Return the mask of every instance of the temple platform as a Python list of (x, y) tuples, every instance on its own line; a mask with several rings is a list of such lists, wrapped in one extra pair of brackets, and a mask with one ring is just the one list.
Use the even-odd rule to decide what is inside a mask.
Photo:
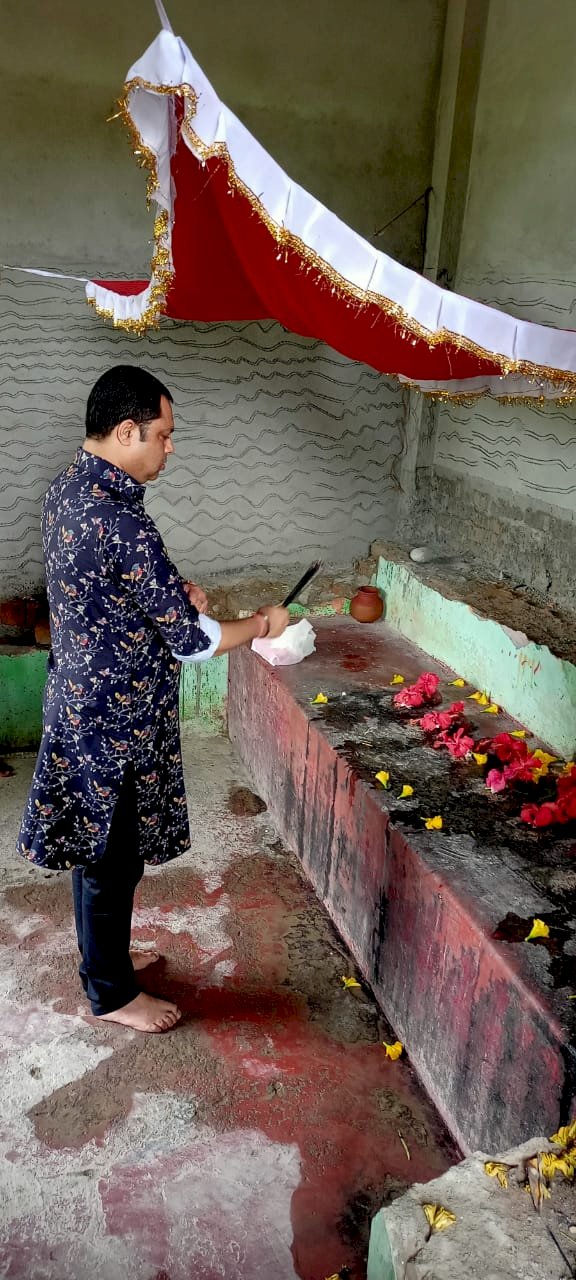
[[(296, 667), (274, 669), (247, 650), (233, 653), (230, 664), (229, 733), (284, 840), (299, 856), (306, 873), (406, 1050), (417, 1073), (463, 1151), (504, 1149), (540, 1132), (553, 1132), (570, 1114), (576, 1091), (576, 832), (568, 827), (534, 830), (520, 822), (518, 795), (490, 793), (480, 766), (433, 749), (414, 720), (421, 712), (394, 708), (392, 676), (401, 673), (408, 685), (427, 669), (441, 676), (442, 707), (475, 691), (448, 687), (457, 674), (433, 660), (384, 622), (363, 627), (346, 617), (314, 619), (318, 651)], [(466, 701), (466, 715), (476, 740), (519, 727), (505, 714), (488, 714), (474, 701)], [(535, 916), (549, 925), (549, 937), (525, 942)], [(425, 818), (442, 816), (442, 830), (426, 830)], [(374, 778), (381, 769), (390, 773), (389, 787), (385, 791)], [(327, 695), (328, 703), (313, 705), (319, 691)], [(399, 799), (403, 786), (414, 788), (411, 797)]]

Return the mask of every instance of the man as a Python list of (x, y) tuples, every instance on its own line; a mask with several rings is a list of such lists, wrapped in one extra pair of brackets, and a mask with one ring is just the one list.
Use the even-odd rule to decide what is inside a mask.
[(157, 478), (174, 450), (172, 395), (154, 376), (138, 368), (119, 366), (101, 375), (87, 399), (86, 438), (71, 465), (54, 480), (44, 500), (42, 528), (52, 641), (44, 703), (43, 736), (19, 838), (19, 852), (34, 863), (60, 870), (73, 868), (74, 905), (83, 985), (95, 1016), (153, 1034), (171, 1029), (181, 1016), (177, 1006), (140, 991), (130, 950), (130, 930), (135, 888), (147, 863), (160, 864), (182, 854), (190, 845), (179, 733), (178, 703), (180, 663), (207, 659), (261, 637), (281, 635), (289, 621), (286, 609), (269, 604), (245, 620), (218, 623), (205, 615), (206, 597), (199, 588), (183, 580), (170, 560), (157, 529), (143, 507), (145, 485)]

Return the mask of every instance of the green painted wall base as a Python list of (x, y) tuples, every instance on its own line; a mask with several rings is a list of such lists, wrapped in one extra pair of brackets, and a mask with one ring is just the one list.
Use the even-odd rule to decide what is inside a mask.
[[(5, 753), (37, 749), (41, 737), (43, 691), (46, 678), (47, 651), (33, 648), (18, 648), (0, 645), (0, 752)], [(200, 726), (204, 731), (225, 732), (228, 677), (228, 656), (223, 655), (202, 663), (183, 664), (180, 685), (180, 714), (183, 723)], [(294, 617), (331, 615), (337, 611), (332, 603), (309, 608), (299, 605), (291, 605), (290, 612)], [(344, 613), (349, 610), (349, 601), (337, 601), (338, 610)]]
[(36, 749), (40, 740), (42, 720), (42, 697), (46, 677), (47, 651), (33, 648), (15, 648), (0, 645), (0, 751), (5, 753)]
[(373, 1217), (370, 1231), (368, 1260), (367, 1267), (367, 1280), (399, 1280), (395, 1266), (391, 1246), (386, 1227), (386, 1222), (382, 1210)]
[(576, 668), (572, 663), (555, 657), (547, 647), (533, 643), (518, 644), (516, 634), (494, 620), (481, 616), (465, 603), (447, 598), (418, 579), (406, 565), (380, 558), (375, 581), (385, 596), (387, 622), (433, 657), (449, 666), (462, 677), (484, 691), (513, 717), (552, 747), (555, 752), (571, 760), (576, 753)]
[(228, 676), (228, 655), (222, 655), (201, 663), (184, 663), (181, 670), (180, 687), (180, 715), (183, 722), (196, 722), (203, 728), (221, 732), (225, 729)]

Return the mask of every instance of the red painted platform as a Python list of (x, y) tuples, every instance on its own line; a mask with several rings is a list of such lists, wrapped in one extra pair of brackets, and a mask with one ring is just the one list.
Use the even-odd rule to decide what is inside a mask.
[[(442, 675), (443, 706), (458, 692), (447, 687), (453, 675), (383, 624), (363, 628), (348, 618), (315, 619), (317, 653), (295, 668), (273, 669), (246, 650), (230, 658), (229, 733), (288, 845), (299, 854), (307, 874), (404, 1044), (420, 1077), (463, 1149), (501, 1150), (536, 1133), (552, 1133), (573, 1111), (576, 1094), (576, 1000), (575, 926), (576, 848), (573, 836), (527, 830), (514, 815), (509, 798), (490, 794), (476, 765), (457, 763), (426, 745), (421, 730), (392, 706), (391, 676), (398, 671), (410, 682), (426, 669)], [(505, 716), (486, 716), (474, 702), (466, 704), (479, 738), (513, 727)], [(536, 944), (523, 941), (535, 915), (550, 923), (550, 938)], [(373, 776), (379, 768), (391, 772), (390, 791), (379, 790)], [(443, 814), (443, 832), (426, 831), (422, 818)], [(330, 695), (327, 707), (311, 705), (319, 689)], [(415, 788), (411, 800), (397, 800), (404, 782)]]

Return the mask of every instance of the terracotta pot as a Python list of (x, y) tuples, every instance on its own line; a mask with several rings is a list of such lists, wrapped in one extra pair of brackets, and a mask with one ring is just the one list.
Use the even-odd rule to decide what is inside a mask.
[(382, 615), (384, 608), (384, 603), (378, 588), (370, 586), (361, 586), (350, 603), (350, 614), (357, 622), (370, 623), (377, 621)]

